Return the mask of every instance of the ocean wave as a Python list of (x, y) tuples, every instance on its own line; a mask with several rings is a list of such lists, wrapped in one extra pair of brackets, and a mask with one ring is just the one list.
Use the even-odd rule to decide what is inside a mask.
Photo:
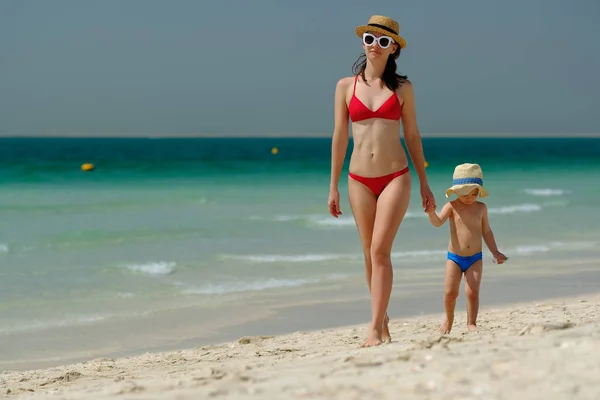
[[(309, 223), (320, 226), (354, 226), (355, 224), (354, 217), (351, 216), (345, 217), (334, 218), (328, 215), (319, 215), (315, 216), (312, 216), (307, 219)], [(428, 217), (424, 212), (419, 213), (407, 211), (403, 219), (422, 218)]]
[(414, 250), (416, 251), (393, 252), (391, 254), (391, 259), (398, 258), (427, 258), (434, 257), (447, 254), (447, 250)]
[(152, 262), (140, 264), (135, 264), (127, 265), (126, 268), (134, 272), (139, 273), (143, 273), (151, 275), (166, 275), (170, 274), (174, 272), (176, 266), (176, 262), (168, 262), (161, 261), (157, 262)]
[[(311, 253), (307, 254), (248, 254), (244, 255), (224, 254), (220, 258), (255, 263), (307, 263), (338, 260), (350, 260), (359, 261), (363, 260), (364, 255), (361, 253), (324, 253), (320, 254), (316, 253)], [(555, 241), (546, 243), (536, 244), (528, 244), (520, 245), (504, 250), (507, 252), (524, 256), (535, 254), (548, 252), (554, 249), (576, 249), (593, 248), (598, 244), (592, 241), (586, 242), (574, 242), (568, 243)], [(426, 249), (392, 252), (390, 257), (394, 260), (407, 259), (428, 259), (442, 257), (447, 253), (447, 248), (441, 249)]]
[(327, 261), (344, 258), (351, 258), (351, 256), (343, 254), (310, 254), (292, 255), (270, 254), (244, 255), (235, 255), (225, 254), (220, 257), (227, 259), (232, 259), (245, 261), (265, 263), (278, 262), (289, 262), (293, 263)]
[(523, 212), (527, 213), (540, 211), (542, 210), (542, 206), (538, 204), (532, 203), (526, 203), (522, 204), (497, 207), (492, 207), (488, 208), (488, 213), (493, 214), (511, 214), (516, 213)]
[(555, 196), (561, 196), (571, 192), (569, 191), (559, 189), (545, 188), (541, 189), (527, 188), (523, 190), (525, 191), (524, 192), (530, 195), (537, 196), (542, 196), (546, 197)]
[[(353, 216), (343, 216), (335, 218), (327, 214), (308, 214), (304, 215), (298, 214), (285, 214), (281, 215), (276, 215), (269, 217), (255, 215), (248, 218), (251, 220), (256, 221), (280, 222), (287, 223), (291, 222), (295, 223), (299, 222), (307, 226), (322, 228), (334, 228), (355, 227), (355, 221)], [(537, 212), (542, 210), (543, 205), (534, 203), (524, 203), (522, 204), (510, 205), (498, 207), (489, 207), (488, 212), (492, 214), (502, 214), (525, 213)], [(408, 211), (405, 215), (404, 219), (423, 218), (428, 218), (424, 212), (416, 212)]]
[(315, 215), (287, 215), (284, 214), (280, 215), (276, 215), (268, 217), (256, 215), (249, 216), (249, 220), (260, 221), (283, 222), (303, 220), (309, 219), (315, 217)]
[(267, 279), (248, 281), (239, 281), (224, 283), (212, 284), (208, 284), (196, 287), (192, 286), (188, 286), (182, 290), (182, 294), (195, 295), (219, 295), (246, 292), (253, 292), (274, 289), (298, 287), (324, 282), (344, 279), (348, 275), (332, 274), (320, 279), (314, 278), (282, 279), (271, 278)]
[(235, 282), (224, 284), (209, 284), (198, 287), (190, 287), (182, 291), (185, 294), (200, 294), (204, 295), (217, 294), (225, 294), (252, 291), (260, 291), (270, 289), (292, 287), (297, 287), (312, 283), (317, 283), (313, 280), (307, 279), (298, 279), (294, 280), (290, 279), (269, 279), (265, 280), (258, 280), (250, 282)]
[(334, 218), (330, 216), (321, 216), (319, 217), (310, 219), (308, 222), (313, 225), (332, 227), (347, 226), (355, 226), (355, 221), (353, 217), (343, 217)]
[(0, 243), (0, 253), (8, 253), (9, 249), (8, 245), (6, 244)]
[(569, 251), (577, 251), (591, 249), (596, 249), (598, 246), (598, 242), (590, 241), (573, 241), (569, 242), (553, 241), (551, 242), (538, 244), (520, 245), (507, 249), (505, 253), (516, 254), (522, 256), (527, 256), (554, 251), (562, 252)]
[(581, 241), (567, 242), (563, 242), (557, 241), (559, 242), (552, 242), (550, 247), (564, 248), (568, 250), (580, 250), (597, 249), (600, 243), (595, 241)]
[(552, 245), (548, 246), (544, 245), (527, 245), (523, 246), (518, 246), (512, 250), (510, 250), (510, 252), (515, 253), (519, 255), (525, 255), (525, 256), (539, 253), (543, 253), (547, 252), (551, 250)]
[[(261, 279), (257, 277), (249, 280), (236, 280), (229, 282), (210, 282), (200, 285), (190, 285), (190, 282), (180, 282), (174, 284), (182, 288), (181, 292), (185, 294), (207, 295), (224, 294), (259, 291), (272, 289), (298, 287), (343, 279), (361, 274), (361, 268), (357, 270), (353, 269), (351, 274), (337, 274), (328, 275), (317, 278), (267, 278)], [(321, 254), (300, 254), (290, 255), (280, 254), (222, 255), (226, 258), (255, 263), (306, 263), (345, 259), (350, 259), (361, 262), (364, 258), (362, 253), (335, 254), (325, 253)], [(512, 261), (538, 256), (545, 253), (560, 252), (585, 248), (596, 248), (598, 243), (593, 241), (585, 242), (581, 241), (567, 242), (550, 241), (538, 243), (521, 244), (501, 249)], [(447, 251), (446, 247), (436, 249), (425, 249), (393, 252), (391, 255), (393, 263), (414, 263), (421, 260), (428, 261), (422, 265), (433, 266), (429, 261), (433, 260), (440, 265), (444, 265)], [(490, 257), (489, 252), (484, 247), (484, 257)], [(234, 278), (233, 274), (230, 278)]]
[[(338, 218), (334, 218), (327, 214), (298, 214), (294, 215), (282, 214), (268, 217), (254, 215), (249, 217), (249, 220), (256, 221), (281, 222), (300, 222), (310, 226), (327, 227), (339, 227), (354, 226), (355, 222), (353, 216), (343, 216)], [(405, 215), (404, 219), (417, 218), (423, 218), (428, 216), (424, 213), (417, 213), (408, 211)]]
[[(327, 253), (321, 254), (297, 254), (293, 255), (275, 254), (231, 255), (233, 254), (225, 254), (221, 255), (222, 258), (257, 263), (305, 263), (327, 261), (338, 260), (342, 259), (349, 260), (355, 260), (359, 261), (363, 259), (364, 255), (360, 253), (335, 254)], [(432, 250), (426, 249), (424, 250), (403, 251), (391, 253), (391, 259), (410, 258), (428, 258), (433, 256), (437, 256), (445, 254), (446, 250)]]
[(41, 321), (42, 320), (34, 321), (29, 321), (25, 323), (13, 322), (0, 325), (0, 335), (5, 335), (23, 332), (40, 331), (49, 329), (73, 326), (78, 326), (91, 324), (105, 320), (111, 317), (106, 315), (76, 315), (61, 319)]

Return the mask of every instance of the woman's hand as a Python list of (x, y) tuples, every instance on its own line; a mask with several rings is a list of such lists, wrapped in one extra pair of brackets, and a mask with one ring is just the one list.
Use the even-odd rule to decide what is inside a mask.
[(340, 195), (338, 189), (330, 189), (329, 197), (328, 200), (328, 204), (330, 213), (333, 217), (338, 218), (342, 213), (340, 209)]
[(437, 208), (436, 207), (435, 199), (427, 183), (421, 185), (421, 189), (420, 189), (422, 200), (422, 205), (426, 213)]

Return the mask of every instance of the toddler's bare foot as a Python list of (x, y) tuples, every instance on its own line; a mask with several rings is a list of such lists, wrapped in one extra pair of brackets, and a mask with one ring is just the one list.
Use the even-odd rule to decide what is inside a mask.
[(447, 315), (440, 327), (440, 332), (443, 334), (448, 334), (450, 333), (452, 328), (453, 322), (454, 317), (453, 316), (449, 318)]
[(478, 332), (478, 327), (474, 324), (468, 324), (467, 328), (469, 332)]
[(360, 347), (370, 347), (382, 345), (381, 334), (375, 330), (372, 330), (367, 339), (362, 343)]
[(383, 343), (391, 343), (391, 336), (389, 330), (389, 317), (386, 313), (382, 326), (382, 333), (381, 338)]

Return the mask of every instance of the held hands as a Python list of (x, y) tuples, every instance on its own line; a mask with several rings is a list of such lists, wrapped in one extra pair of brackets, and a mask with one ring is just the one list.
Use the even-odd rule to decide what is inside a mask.
[(435, 199), (427, 183), (423, 184), (422, 184), (420, 189), (422, 200), (422, 205), (426, 213), (430, 214), (428, 213), (434, 212), (436, 208)]
[(429, 208), (430, 209), (425, 209), (425, 213), (429, 215), (430, 217), (433, 214), (435, 214), (437, 208), (434, 204), (434, 206)]
[(340, 209), (340, 195), (338, 190), (336, 189), (331, 189), (329, 194), (328, 203), (330, 213), (333, 217), (338, 218), (342, 213)]

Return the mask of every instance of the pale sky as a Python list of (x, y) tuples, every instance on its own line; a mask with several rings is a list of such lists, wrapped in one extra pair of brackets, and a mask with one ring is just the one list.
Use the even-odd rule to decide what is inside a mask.
[(366, 22), (371, 14), (385, 14), (398, 20), (407, 45), (399, 60), (400, 72), (408, 75), (415, 86), (419, 126), (424, 135), (430, 133), (549, 133), (599, 133), (598, 113), (600, 105), (600, 3), (594, 0), (411, 0), (401, 1), (301, 0), (229, 0), (209, 1), (187, 0), (16, 1), (0, 0), (0, 135), (129, 134), (209, 133), (226, 135), (329, 134), (333, 128), (333, 94), (337, 79), (351, 74), (351, 66), (362, 50), (353, 28)]

